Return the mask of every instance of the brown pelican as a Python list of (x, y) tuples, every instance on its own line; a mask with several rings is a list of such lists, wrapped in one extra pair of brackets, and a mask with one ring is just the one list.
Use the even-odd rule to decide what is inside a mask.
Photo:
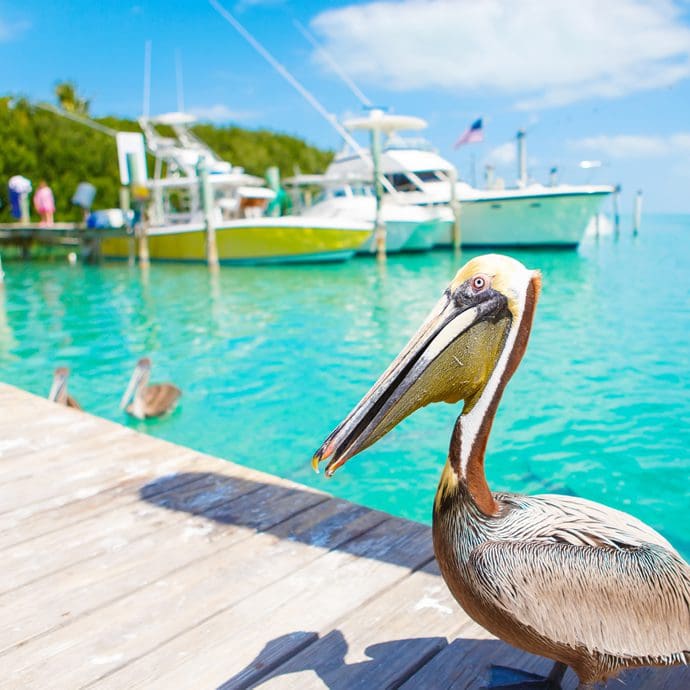
[(440, 478), (433, 511), (433, 544), (442, 575), (457, 601), (473, 619), (498, 637), (526, 651), (547, 657), (557, 662), (548, 678), (539, 679), (516, 671), (509, 683), (492, 687), (557, 687), (568, 666), (574, 668), (582, 687), (608, 679), (627, 667), (690, 663), (690, 568), (662, 536), (630, 515), (581, 498), (554, 495), (528, 496), (490, 492), (484, 472), (484, 457), (489, 433), (502, 393), (525, 352), (540, 289), (540, 275), (507, 256), (490, 255), (472, 259), (459, 272), (420, 329), (347, 418), (331, 434), (314, 456), (314, 465), (331, 457), (325, 472), (329, 476), (353, 456), (374, 443), (411, 413), (432, 402), (465, 402), (452, 434), (448, 458)]
[[(181, 394), (181, 390), (171, 383), (155, 384), (148, 384), (151, 367), (151, 360), (146, 356), (138, 361), (120, 404), (121, 409), (125, 409), (127, 413), (140, 419), (161, 416), (173, 410)], [(131, 399), (131, 404), (127, 405)]]
[(67, 389), (67, 381), (69, 374), (69, 369), (65, 367), (57, 367), (54, 372), (54, 376), (50, 391), (48, 395), (48, 400), (70, 407), (81, 410), (82, 408), (73, 397), (68, 394)]

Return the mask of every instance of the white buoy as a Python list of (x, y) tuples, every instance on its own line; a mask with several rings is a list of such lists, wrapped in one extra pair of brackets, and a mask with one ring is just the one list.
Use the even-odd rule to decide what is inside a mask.
[(69, 252), (67, 256), (68, 262), (71, 265), (76, 265), (77, 261), (77, 254), (74, 252)]

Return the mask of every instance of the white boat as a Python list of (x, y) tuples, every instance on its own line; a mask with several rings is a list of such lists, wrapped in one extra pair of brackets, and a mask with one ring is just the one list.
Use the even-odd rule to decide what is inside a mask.
[[(520, 140), (519, 159), (521, 178), (516, 187), (508, 189), (498, 188), (480, 189), (463, 182), (455, 183), (456, 173), (454, 166), (439, 155), (426, 141), (401, 137), (398, 132), (404, 129), (423, 129), (427, 123), (420, 118), (390, 115), (374, 110), (367, 117), (345, 122), (346, 127), (363, 128), (362, 123), (370, 119), (389, 123), (384, 130), (388, 137), (382, 148), (380, 167), (388, 186), (409, 202), (420, 206), (441, 208), (442, 221), (438, 225), (436, 244), (447, 245), (452, 243), (454, 217), (449, 205), (453, 192), (460, 203), (460, 225), (462, 246), (549, 246), (572, 247), (580, 242), (591, 219), (598, 211), (602, 198), (612, 193), (615, 188), (604, 185), (562, 185), (547, 186), (526, 182), (524, 136)], [(356, 176), (371, 168), (370, 153), (366, 152), (370, 160), (346, 146), (335, 158), (325, 173), (327, 177), (341, 177)]]
[[(376, 199), (371, 184), (360, 182), (346, 182), (341, 179), (330, 179), (326, 177), (310, 175), (292, 178), (284, 182), (292, 186), (319, 184), (324, 190), (308, 205), (301, 206), (300, 214), (305, 217), (352, 219), (373, 227), (376, 221)], [(442, 209), (400, 201), (397, 195), (384, 195), (381, 207), (381, 217), (386, 229), (386, 253), (394, 253), (402, 251), (427, 251), (435, 244), (444, 220)], [(376, 253), (376, 241), (373, 235), (359, 248), (358, 253)]]

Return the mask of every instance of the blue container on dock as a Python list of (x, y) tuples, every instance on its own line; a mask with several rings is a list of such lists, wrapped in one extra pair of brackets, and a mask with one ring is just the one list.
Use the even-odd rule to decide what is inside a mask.
[(71, 203), (86, 210), (92, 207), (96, 192), (95, 186), (87, 182), (83, 182), (78, 184), (77, 188), (71, 200)]

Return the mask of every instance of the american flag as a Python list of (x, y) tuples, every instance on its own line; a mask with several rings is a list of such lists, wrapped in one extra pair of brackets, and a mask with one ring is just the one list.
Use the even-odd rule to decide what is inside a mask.
[(454, 145), (456, 149), (465, 144), (472, 143), (478, 143), (483, 141), (483, 122), (481, 117), (472, 123), (472, 124), (457, 140)]

